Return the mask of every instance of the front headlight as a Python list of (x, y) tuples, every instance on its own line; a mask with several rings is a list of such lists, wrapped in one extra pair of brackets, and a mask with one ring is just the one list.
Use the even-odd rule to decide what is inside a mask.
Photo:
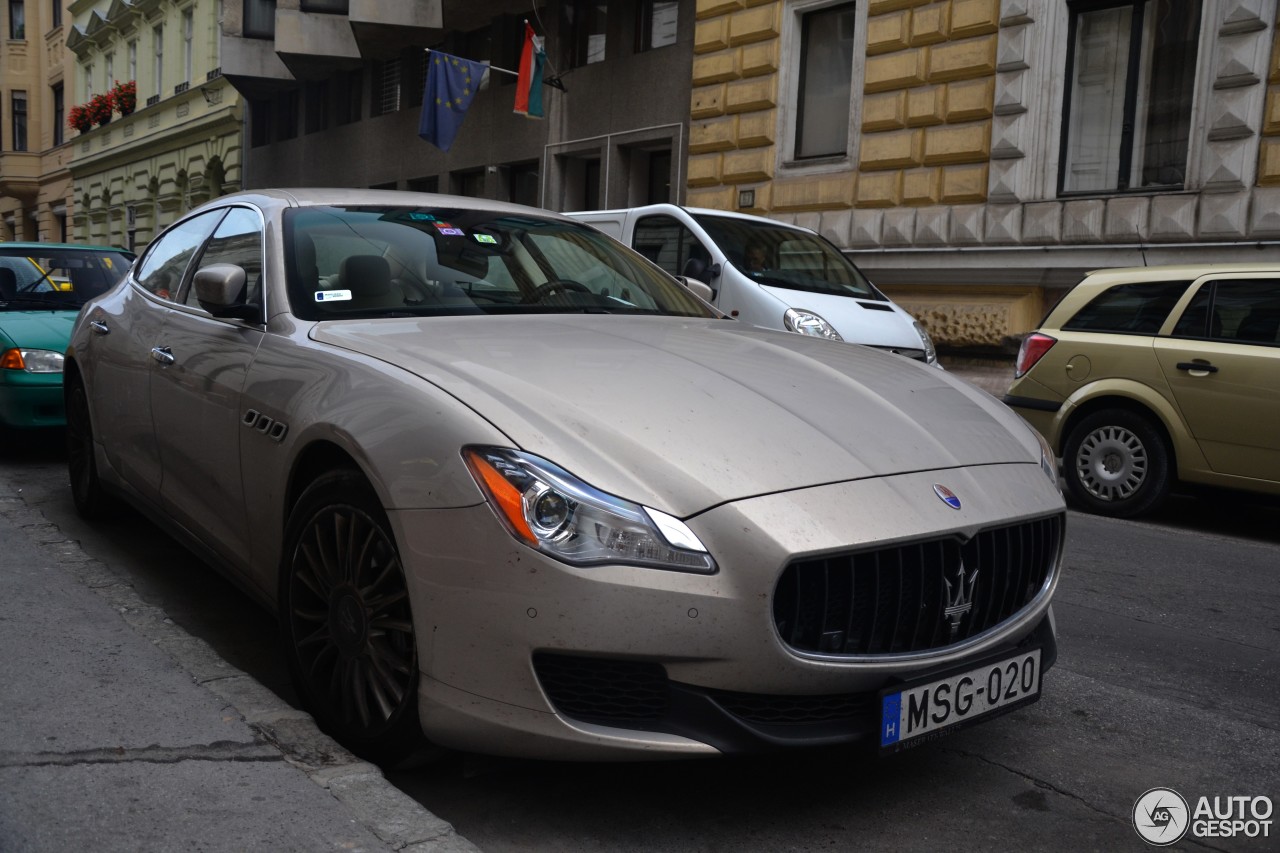
[(1040, 464), (1043, 471), (1055, 488), (1059, 488), (1059, 474), (1056, 455), (1046, 440), (1037, 430), (1031, 429), (1041, 447), (1041, 455)]
[(783, 322), (785, 329), (792, 332), (839, 341), (843, 340), (834, 327), (818, 314), (804, 310), (788, 308), (784, 313)]
[(935, 363), (937, 359), (936, 350), (931, 338), (921, 324), (917, 320), (913, 320), (913, 325), (921, 340), (925, 355), (925, 359), (926, 363), (931, 364)]
[(37, 349), (23, 349), (15, 348), (5, 351), (0, 357), (0, 368), (20, 370), (30, 373), (63, 373), (64, 355), (60, 352)]
[(550, 462), (522, 451), (490, 447), (467, 447), (462, 452), (470, 471), (507, 530), (519, 541), (570, 565), (585, 566), (620, 563), (689, 572), (714, 573), (717, 565), (697, 537), (682, 521), (662, 512), (601, 492)]

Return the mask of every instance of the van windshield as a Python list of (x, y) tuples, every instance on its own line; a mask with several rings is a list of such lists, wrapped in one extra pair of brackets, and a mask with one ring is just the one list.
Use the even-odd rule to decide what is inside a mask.
[(797, 290), (876, 300), (886, 300), (845, 256), (827, 241), (815, 235), (777, 223), (696, 213), (694, 218), (726, 255), (730, 263), (751, 279), (762, 284)]

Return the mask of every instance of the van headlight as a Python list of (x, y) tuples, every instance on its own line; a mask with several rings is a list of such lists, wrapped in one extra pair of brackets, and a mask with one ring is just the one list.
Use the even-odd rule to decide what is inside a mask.
[(476, 446), (464, 448), (463, 455), (470, 472), (508, 532), (522, 543), (573, 566), (624, 564), (707, 574), (717, 571), (714, 560), (690, 528), (674, 516), (601, 492), (545, 459), (516, 450)]
[(913, 325), (921, 340), (924, 351), (926, 364), (934, 364), (937, 360), (937, 355), (935, 347), (929, 335), (922, 325), (918, 321), (913, 319)]
[(839, 341), (843, 340), (834, 327), (818, 314), (800, 309), (789, 308), (784, 312), (783, 323), (785, 329), (792, 332)]

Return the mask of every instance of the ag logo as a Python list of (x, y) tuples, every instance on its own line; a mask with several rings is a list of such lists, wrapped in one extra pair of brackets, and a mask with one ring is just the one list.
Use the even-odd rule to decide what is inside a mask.
[(1153, 788), (1141, 795), (1135, 803), (1132, 815), (1133, 824), (1137, 832), (1144, 841), (1155, 846), (1168, 846), (1180, 840), (1187, 832), (1190, 816), (1186, 800), (1174, 790), (1166, 788)]

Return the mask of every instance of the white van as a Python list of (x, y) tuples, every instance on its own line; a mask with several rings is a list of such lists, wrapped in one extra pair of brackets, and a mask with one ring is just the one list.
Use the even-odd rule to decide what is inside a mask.
[(837, 248), (813, 231), (756, 216), (716, 210), (657, 204), (637, 208), (566, 213), (629, 245), (674, 276), (685, 278), (695, 292), (729, 315), (755, 325), (834, 339), (890, 350), (929, 364), (937, 364), (936, 353), (927, 332), (905, 311), (879, 292)]

